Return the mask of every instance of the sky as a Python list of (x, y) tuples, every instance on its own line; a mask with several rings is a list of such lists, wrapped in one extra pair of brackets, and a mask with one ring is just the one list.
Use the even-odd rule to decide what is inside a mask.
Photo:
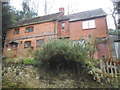
[[(84, 11), (91, 10), (99, 8), (101, 8), (108, 14), (107, 16), (107, 20), (108, 28), (113, 28), (114, 30), (114, 23), (112, 18), (109, 14), (111, 13), (110, 10), (113, 6), (112, 2), (110, 1), (112, 0), (47, 0), (47, 1), (50, 6), (48, 7), (52, 6), (49, 12), (49, 14), (50, 14), (54, 13), (59, 12), (59, 8), (62, 7), (66, 8), (65, 9), (65, 14), (67, 14), (67, 9), (68, 5), (70, 6), (70, 10), (74, 12), (71, 13), (75, 13)], [(44, 0), (33, 0), (31, 1), (39, 3), (39, 7), (38, 12), (39, 10), (38, 14), (39, 16), (43, 16), (44, 14), (44, 7), (43, 9), (44, 5)], [(11, 2), (10, 2), (12, 6), (14, 6), (17, 10), (21, 10), (22, 0), (11, 0)]]

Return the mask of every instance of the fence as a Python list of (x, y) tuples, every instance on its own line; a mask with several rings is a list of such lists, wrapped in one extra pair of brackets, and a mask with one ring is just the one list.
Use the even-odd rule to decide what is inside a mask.
[(118, 72), (118, 66), (120, 66), (120, 63), (118, 61), (112, 60), (107, 61), (109, 60), (100, 60), (100, 68), (103, 72), (113, 74), (117, 74)]

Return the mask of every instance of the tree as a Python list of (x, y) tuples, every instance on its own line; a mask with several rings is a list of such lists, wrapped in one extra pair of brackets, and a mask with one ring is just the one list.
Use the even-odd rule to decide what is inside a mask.
[(2, 48), (4, 46), (4, 42), (7, 30), (8, 30), (8, 28), (12, 26), (12, 25), (15, 21), (13, 18), (13, 11), (9, 3), (7, 2), (3, 2), (2, 5), (2, 40), (3, 44), (2, 42)]
[(2, 47), (4, 47), (4, 43), (7, 31), (13, 24), (20, 20), (22, 20), (35, 17), (36, 15), (37, 17), (37, 14), (34, 10), (34, 9), (30, 7), (29, 2), (30, 4), (29, 0), (23, 0), (22, 6), (22, 10), (20, 11), (17, 10), (13, 7), (9, 5), (11, 4), (7, 2), (3, 2), (2, 5), (2, 38), (3, 44), (2, 42)]
[(31, 8), (29, 4), (30, 4), (30, 1), (28, 0), (23, 0), (22, 5), (22, 11), (17, 11), (17, 13), (16, 14), (21, 17), (21, 19), (25, 20), (24, 19), (32, 18), (38, 15), (37, 14), (34, 10), (35, 9)]
[(73, 13), (74, 12), (78, 10), (79, 9), (75, 9), (74, 6), (75, 6), (73, 2), (68, 2), (67, 7), (66, 5), (66, 10), (68, 15)]
[(44, 5), (43, 3), (44, 10), (44, 14), (47, 15), (48, 15), (50, 11), (53, 6), (53, 4), (55, 0), (52, 0), (51, 2), (48, 0), (44, 0)]
[(116, 16), (118, 13), (119, 15), (120, 9), (119, 10), (120, 4), (119, 6), (120, 2), (119, 0), (111, 0), (113, 3), (113, 10), (111, 10), (112, 14), (111, 14), (113, 18), (115, 26), (115, 29), (118, 29), (119, 19), (119, 17), (117, 21)]

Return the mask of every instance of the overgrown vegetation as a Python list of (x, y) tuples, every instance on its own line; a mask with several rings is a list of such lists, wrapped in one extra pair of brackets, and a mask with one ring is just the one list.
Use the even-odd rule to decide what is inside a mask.
[(24, 64), (34, 64), (35, 63), (35, 59), (33, 58), (24, 58), (23, 61)]
[(70, 41), (60, 40), (54, 40), (43, 46), (43, 49), (39, 50), (36, 51), (35, 56), (36, 62), (38, 65), (42, 65), (43, 68), (44, 66), (46, 70), (51, 72), (52, 70), (57, 71), (66, 70), (73, 71), (70, 73), (75, 73), (76, 76), (75, 77), (77, 76), (77, 80), (79, 81), (79, 78), (84, 76), (89, 79), (90, 78), (94, 78), (91, 80), (94, 80), (102, 85), (107, 85), (109, 87), (118, 87), (116, 79), (116, 75), (106, 74), (99, 69), (99, 64), (98, 60), (94, 59), (91, 59), (90, 55), (89, 55), (92, 49), (86, 45), (85, 47), (79, 43), (71, 44)]
[(7, 58), (6, 62), (10, 64), (33, 64), (31, 65), (35, 64), (35, 59), (31, 57), (27, 58), (19, 57), (21, 58)]
[(109, 34), (113, 34), (120, 35), (120, 30), (116, 30), (110, 29), (109, 32)]
[[(91, 51), (95, 51), (90, 46), (90, 42), (89, 44), (85, 43), (84, 45), (79, 43), (74, 43), (70, 41), (66, 40), (53, 40), (44, 45), (42, 49), (38, 50), (35, 51), (35, 58), (30, 57), (28, 58), (19, 58), (15, 60), (11, 59), (13, 58), (9, 58), (6, 60), (10, 63), (15, 63), (30, 64), (34, 64), (38, 66), (40, 71), (42, 74), (41, 70), (43, 67), (43, 71), (47, 73), (43, 74), (43, 77), (50, 78), (50, 81), (52, 82), (52, 80), (51, 78), (56, 77), (58, 77), (62, 75), (62, 73), (66, 76), (61, 78), (64, 79), (68, 76), (65, 75), (67, 75), (74, 80), (75, 80), (76, 85), (81, 87), (82, 84), (84, 88), (86, 86), (81, 83), (83, 82), (87, 84), (91, 84), (91, 82), (93, 86), (89, 85), (87, 86), (90, 87), (97, 87), (100, 83), (100, 87), (120, 87), (119, 81), (120, 75), (104, 73), (100, 68), (99, 70), (99, 60), (95, 59), (92, 59), (91, 55), (90, 54)], [(83, 80), (82, 82), (80, 81)], [(20, 60), (22, 61), (19, 61)], [(54, 79), (53, 80), (54, 82)], [(84, 81), (85, 80), (87, 81)], [(89, 83), (86, 83), (87, 82)], [(97, 82), (99, 83), (96, 83)]]
[(42, 50), (37, 50), (35, 56), (35, 60), (36, 58), (37, 63), (41, 63), (45, 66), (44, 67), (48, 68), (52, 70), (61, 70), (65, 69), (74, 70), (81, 70), (81, 73), (84, 68), (82, 68), (86, 66), (85, 65), (84, 60), (88, 58), (87, 54), (88, 48), (84, 47), (80, 44), (79, 43), (75, 44), (71, 44), (67, 42), (69, 41), (59, 40), (54, 40), (48, 43), (49, 44), (44, 45)]

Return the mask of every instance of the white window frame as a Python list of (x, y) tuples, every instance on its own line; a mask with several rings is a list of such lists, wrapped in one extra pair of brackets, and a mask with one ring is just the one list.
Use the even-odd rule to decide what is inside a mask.
[(119, 54), (119, 48), (120, 42), (114, 42), (115, 46), (115, 50), (117, 58), (119, 58), (120, 57)]
[(86, 20), (88, 21), (83, 21), (82, 24), (83, 29), (87, 29), (96, 28), (95, 20)]
[(63, 22), (62, 25), (62, 29), (65, 29), (65, 22)]

